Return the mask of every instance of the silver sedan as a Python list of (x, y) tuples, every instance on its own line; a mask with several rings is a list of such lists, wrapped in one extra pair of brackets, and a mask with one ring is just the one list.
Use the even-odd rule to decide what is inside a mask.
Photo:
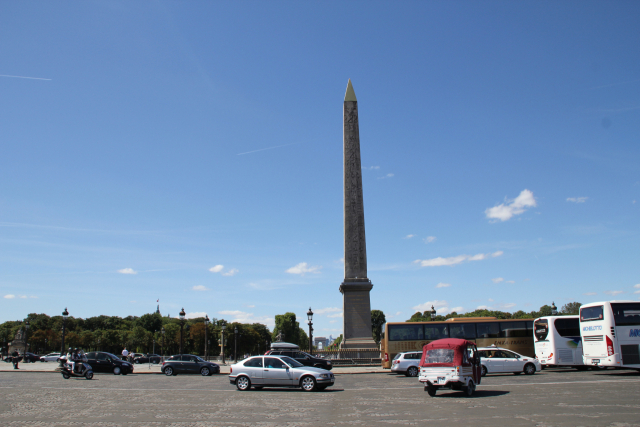
[(235, 385), (241, 391), (245, 391), (253, 387), (257, 390), (267, 387), (280, 387), (301, 388), (305, 391), (323, 390), (328, 387), (333, 385), (335, 380), (332, 372), (324, 369), (305, 366), (291, 358), (286, 356), (274, 356), (254, 356), (231, 366), (231, 371), (229, 377), (230, 383)]

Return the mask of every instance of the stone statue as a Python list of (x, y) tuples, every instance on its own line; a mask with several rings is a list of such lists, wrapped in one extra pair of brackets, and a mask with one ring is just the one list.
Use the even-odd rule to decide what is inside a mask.
[(283, 342), (285, 336), (286, 335), (281, 332), (283, 331), (279, 331), (277, 335), (276, 336), (276, 342)]

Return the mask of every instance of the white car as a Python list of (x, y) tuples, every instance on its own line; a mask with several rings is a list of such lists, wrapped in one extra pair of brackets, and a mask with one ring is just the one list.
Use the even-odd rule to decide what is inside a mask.
[(513, 373), (518, 375), (524, 372), (527, 375), (532, 375), (541, 370), (541, 363), (535, 358), (522, 355), (507, 349), (491, 346), (477, 349), (481, 358), (482, 376), (492, 373)]
[(398, 353), (394, 358), (392, 362), (391, 371), (397, 373), (403, 373), (407, 376), (412, 377), (418, 376), (419, 372), (419, 366), (422, 354), (422, 351), (415, 351), (413, 352), (408, 352)]
[(41, 356), (40, 359), (41, 362), (47, 362), (51, 361), (56, 362), (60, 357), (60, 353), (51, 353), (44, 356)]

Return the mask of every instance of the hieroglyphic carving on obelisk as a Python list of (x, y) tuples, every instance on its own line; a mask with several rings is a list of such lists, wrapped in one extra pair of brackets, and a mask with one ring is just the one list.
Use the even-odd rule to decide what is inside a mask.
[(370, 312), (370, 291), (373, 286), (367, 276), (367, 262), (361, 165), (358, 110), (358, 105), (351, 81), (349, 79), (343, 106), (344, 181), (344, 248), (345, 278), (339, 289), (343, 295), (343, 340), (341, 346), (345, 348), (373, 348), (377, 347), (372, 337), (372, 332)]

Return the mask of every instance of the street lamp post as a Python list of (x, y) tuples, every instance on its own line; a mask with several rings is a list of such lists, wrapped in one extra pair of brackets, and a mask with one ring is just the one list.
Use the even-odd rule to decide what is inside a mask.
[(48, 341), (45, 337), (44, 344), (45, 342), (44, 351), (43, 351), (46, 355), (47, 351), (47, 341)]
[(224, 333), (226, 329), (226, 324), (222, 324), (221, 328), (222, 330), (221, 336), (221, 340), (222, 344), (221, 343), (222, 349), (221, 353), (222, 355), (222, 363), (224, 366), (225, 362), (225, 358), (224, 343), (225, 345)]
[(158, 330), (154, 330), (153, 339), (153, 347), (152, 354), (155, 354), (155, 338), (157, 331)]
[(98, 338), (97, 341), (97, 351), (100, 351), (101, 345), (100, 347), (101, 342), (101, 338)]
[(307, 313), (309, 329), (309, 354), (312, 355), (313, 349), (313, 327), (312, 329), (313, 322), (312, 324), (313, 313), (311, 307)]
[(205, 348), (204, 350), (205, 360), (209, 361), (208, 356), (208, 328), (209, 320), (208, 315), (205, 315), (204, 323), (205, 325)]
[(186, 312), (185, 314), (184, 309), (183, 307), (180, 313), (179, 312), (180, 322), (180, 354), (183, 354), (183, 333), (185, 318)]
[(557, 309), (557, 307), (556, 307), (554, 302), (552, 302), (551, 310), (551, 314), (554, 316), (558, 314)]
[(165, 330), (164, 325), (161, 330), (162, 338), (162, 344), (161, 351), (163, 357), (165, 355), (164, 351), (165, 341)]
[(238, 329), (236, 325), (234, 328), (234, 358), (235, 362), (233, 363), (237, 363), (237, 343)]
[(65, 352), (65, 342), (66, 324), (66, 320), (69, 314), (67, 310), (67, 308), (64, 308), (66, 309), (62, 312), (63, 320), (62, 332), (62, 336), (61, 353), (60, 351), (61, 356), (66, 353)]
[(24, 354), (25, 360), (27, 360), (26, 357), (27, 349), (28, 343), (27, 345), (28, 339), (28, 330), (30, 325), (28, 320), (25, 320), (25, 347)]
[(431, 321), (434, 321), (436, 316), (436, 311), (433, 305), (432, 304), (432, 309), (430, 313)]

